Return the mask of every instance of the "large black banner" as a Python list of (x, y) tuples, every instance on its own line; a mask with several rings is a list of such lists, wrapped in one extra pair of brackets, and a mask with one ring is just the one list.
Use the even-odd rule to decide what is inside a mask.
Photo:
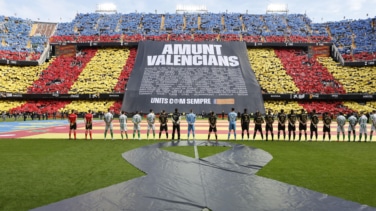
[(247, 53), (245, 42), (168, 42), (144, 41), (139, 43), (135, 65), (128, 82), (121, 109), (128, 112), (139, 111), (147, 112), (150, 108), (157, 112), (164, 110), (171, 113), (176, 107), (182, 112), (187, 112), (191, 109), (198, 113), (203, 111), (207, 112), (212, 111), (219, 113), (223, 111), (228, 112), (232, 108), (242, 112), (245, 107), (250, 112), (260, 111), (264, 113), (265, 111), (260, 87), (250, 66)]

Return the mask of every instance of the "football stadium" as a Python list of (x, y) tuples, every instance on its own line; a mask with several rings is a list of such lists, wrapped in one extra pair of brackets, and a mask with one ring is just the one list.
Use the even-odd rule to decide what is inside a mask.
[(119, 12), (113, 4), (99, 4), (94, 12), (78, 13), (67, 22), (40, 21), (0, 14), (0, 188), (0, 210), (260, 210), (376, 210), (376, 160), (375, 156), (376, 128), (376, 17), (368, 13), (366, 18), (316, 22), (305, 13), (290, 13), (286, 4), (269, 5), (264, 13), (252, 14), (245, 12), (212, 12), (202, 5), (177, 5), (174, 13)]

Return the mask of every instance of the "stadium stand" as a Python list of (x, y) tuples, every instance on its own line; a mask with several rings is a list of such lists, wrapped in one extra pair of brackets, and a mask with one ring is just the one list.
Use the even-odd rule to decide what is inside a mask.
[[(167, 14), (163, 15), (155, 14), (123, 14), (119, 19), (119, 15), (106, 15), (78, 14), (72, 22), (59, 24), (56, 35), (52, 38), (53, 42), (66, 41), (72, 41), (70, 36), (75, 36), (74, 41), (81, 42), (98, 41), (98, 34), (130, 36), (139, 35), (137, 42), (143, 39), (164, 40), (167, 34), (178, 35), (186, 35), (193, 32), (196, 36), (196, 40), (214, 40), (220, 33), (222, 39), (229, 41), (241, 40), (238, 34), (242, 33), (245, 38), (243, 40), (248, 40), (247, 36), (256, 37), (262, 36), (264, 39), (256, 39), (257, 41), (276, 42), (284, 42), (288, 41), (295, 42), (309, 42), (309, 38), (310, 34), (308, 25), (310, 21), (305, 15), (293, 14), (287, 16), (281, 15), (256, 15), (240, 14), (207, 13), (203, 14)], [(104, 20), (108, 20), (106, 27), (98, 27)], [(115, 27), (116, 22), (120, 22), (120, 26)], [(215, 35), (207, 37), (201, 35), (209, 35), (214, 33)], [(163, 38), (156, 38), (159, 36), (163, 36)]]
[(52, 113), (57, 112), (66, 105), (71, 103), (71, 101), (67, 101), (47, 100), (36, 100), (34, 101), (28, 101), (23, 104), (20, 105), (11, 109), (10, 108), (10, 113), (27, 113), (46, 114), (51, 115)]
[(0, 100), (0, 113), (4, 112), (8, 112), (15, 108), (20, 106), (26, 102), (24, 101), (7, 100)]
[[(79, 100), (75, 100), (70, 103), (65, 105), (64, 107), (60, 108), (60, 112), (67, 111), (76, 110), (79, 112), (87, 112), (89, 109), (95, 112), (106, 112), (108, 108), (112, 107), (115, 102), (116, 101), (91, 101)], [(120, 110), (115, 110), (118, 111)]]
[(48, 67), (41, 72), (39, 78), (32, 83), (28, 88), (27, 93), (31, 94), (44, 93), (56, 93), (65, 94), (69, 91), (71, 87), (87, 64), (96, 53), (96, 49), (84, 49), (76, 55), (72, 56), (60, 56), (47, 63)]
[[(245, 41), (249, 44), (248, 52), (249, 60), (264, 93), (275, 94), (343, 94), (349, 93), (370, 94), (376, 93), (376, 84), (372, 79), (376, 72), (375, 67), (352, 67), (342, 66), (331, 58), (327, 56), (317, 58), (308, 56), (306, 48), (288, 47), (254, 48), (255, 43), (295, 43), (310, 44), (334, 43), (345, 61), (364, 61), (375, 60), (375, 22), (373, 18), (322, 23), (314, 23), (304, 14), (263, 14), (259, 15), (234, 13), (172, 14), (152, 14), (136, 13), (122, 14), (78, 13), (71, 23), (44, 23), (12, 17), (0, 16), (0, 60), (14, 60), (27, 61), (38, 60), (50, 43), (54, 45), (63, 45), (67, 43), (84, 44), (95, 42), (108, 43), (135, 43), (143, 40), (198, 41)], [(42, 65), (33, 67), (19, 67), (7, 65), (0, 65), (0, 79), (5, 82), (0, 84), (0, 93), (44, 94), (48, 93), (79, 94), (124, 93), (129, 77), (134, 65), (137, 52), (137, 48), (123, 47), (115, 48), (81, 47), (76, 55), (52, 57)], [(309, 112), (315, 107), (318, 112), (329, 111), (333, 113), (375, 109), (375, 102), (345, 102), (337, 101), (333, 102), (317, 101), (313, 102), (281, 101), (265, 101), (265, 108), (275, 110), (297, 110), (304, 108)], [(32, 110), (36, 112), (52, 111), (70, 109), (68, 104), (59, 104), (53, 100), (28, 101), (18, 105), (19, 102), (5, 101), (0, 104), (0, 110), (10, 110), (10, 105), (14, 108), (13, 112)], [(101, 104), (117, 109), (121, 107), (121, 101), (98, 101), (100, 110), (104, 110)], [(80, 109), (87, 101), (83, 101), (72, 107)], [(59, 109), (50, 109), (55, 106)]]
[(68, 93), (71, 94), (77, 94), (84, 93), (88, 94), (109, 93), (113, 93), (116, 91), (114, 89), (124, 65), (129, 55), (129, 49), (127, 48), (117, 49), (98, 49), (94, 57), (93, 56), (84, 69), (79, 75), (77, 79), (70, 89)]
[(364, 103), (361, 103), (353, 101), (345, 101), (347, 102), (343, 102), (343, 105), (348, 108), (354, 111), (358, 111), (371, 112), (376, 108), (374, 107), (373, 107)]
[(282, 94), (293, 93), (298, 93), (299, 90), (294, 83), (291, 78), (286, 72), (281, 61), (277, 56), (274, 51), (274, 49), (249, 49), (248, 54), (251, 65), (256, 75), (257, 80), (265, 93), (278, 93)]
[(289, 113), (292, 110), (296, 111), (300, 111), (303, 107), (300, 105), (295, 101), (265, 101), (264, 104), (266, 110), (272, 110), (275, 114), (280, 112), (281, 108), (282, 110), (283, 108), (285, 113)]
[(49, 63), (44, 63), (43, 65), (37, 66), (32, 66), (25, 68), (25, 67), (6, 65), (0, 65), (0, 82), (1, 80), (0, 87), (0, 93), (26, 93), (28, 89), (33, 83), (35, 81), (39, 78), (42, 73), (42, 71), (48, 67)]
[[(301, 93), (318, 93), (327, 94), (338, 93), (342, 94), (345, 93), (342, 87), (334, 77), (329, 73), (327, 69), (320, 64), (315, 61), (308, 58), (308, 55), (305, 51), (297, 49), (275, 49), (276, 54), (280, 59), (288, 74), (293, 78), (294, 82), (299, 89)], [(309, 78), (309, 80), (306, 79)]]
[(184, 28), (184, 18), (182, 14), (165, 14), (164, 16), (164, 20), (162, 29), (163, 29), (166, 31), (172, 32), (172, 34), (181, 34)]
[(375, 38), (375, 27), (371, 18), (363, 20), (344, 20), (337, 22), (330, 22), (322, 24), (329, 30), (332, 40), (338, 48), (344, 59), (348, 61), (361, 61), (374, 60), (376, 57), (376, 47), (373, 41)]
[(205, 13), (200, 15), (200, 22), (199, 29), (206, 32), (211, 33), (216, 32), (223, 31), (222, 18), (223, 14), (207, 13)]
[(126, 59), (126, 64), (124, 65), (116, 84), (114, 89), (116, 93), (123, 93), (125, 92), (125, 88), (127, 84), (130, 74), (133, 69), (136, 57), (137, 49), (135, 48), (131, 48), (129, 54), (127, 61)]
[(119, 115), (121, 112), (122, 101), (117, 101), (115, 102), (111, 105), (108, 107), (111, 109), (117, 114)]
[(366, 101), (366, 106), (373, 108), (375, 111), (376, 107), (376, 101), (368, 101), (367, 103)]
[(131, 13), (129, 14), (123, 14), (121, 15), (120, 24), (120, 30), (125, 34), (131, 35), (138, 34), (142, 34), (142, 32), (139, 28), (141, 22), (142, 16), (142, 14), (138, 13)]
[(231, 32), (235, 33), (241, 31), (242, 29), (241, 14), (239, 13), (226, 14), (228, 13), (224, 14), (224, 30), (227, 32)]
[(25, 20), (20, 18), (0, 16), (0, 35), (1, 39), (0, 50), (0, 59), (5, 60), (34, 60), (38, 59), (43, 51), (48, 40), (46, 36), (42, 34), (31, 35), (33, 23), (31, 20)]
[(162, 19), (160, 14), (144, 14), (141, 21), (141, 29), (144, 31), (145, 35), (152, 36), (160, 35), (159, 34), (160, 29), (161, 31), (161, 19)]
[(354, 111), (350, 109), (346, 107), (345, 107), (341, 101), (313, 101), (309, 102), (305, 101), (302, 101), (298, 103), (308, 112), (311, 112), (315, 109), (317, 113), (321, 113), (322, 114), (326, 112), (328, 112), (332, 115), (336, 115), (340, 112), (345, 113), (343, 114), (348, 114)]
[(373, 77), (376, 73), (376, 67), (354, 67), (340, 66), (329, 57), (322, 57), (318, 59), (321, 64), (326, 67), (331, 74), (336, 78), (346, 91), (348, 93), (376, 93), (376, 83)]

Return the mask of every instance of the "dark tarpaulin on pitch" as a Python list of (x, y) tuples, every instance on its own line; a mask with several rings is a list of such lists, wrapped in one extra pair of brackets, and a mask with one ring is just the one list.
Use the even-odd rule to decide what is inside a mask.
[[(146, 112), (153, 108), (158, 114), (162, 109), (172, 113), (176, 107), (182, 112), (188, 112), (191, 108), (197, 113), (213, 111), (220, 114), (222, 111), (229, 112), (233, 107), (237, 111), (242, 111), (245, 107), (250, 112), (265, 112), (261, 90), (254, 73), (250, 66), (246, 46), (244, 42), (171, 42), (143, 41), (139, 43), (135, 65), (128, 81), (122, 104), (122, 110), (129, 112), (142, 111)], [(178, 45), (183, 46), (194, 46), (196, 49), (203, 45), (210, 46), (216, 46), (214, 53), (205, 54), (205, 51), (198, 55), (191, 52), (172, 54), (163, 54), (164, 50), (168, 45), (174, 47)], [(197, 58), (202, 64), (186, 63), (182, 62), (182, 57), (187, 58)], [(230, 58), (228, 65), (215, 61), (222, 58)], [(159, 58), (166, 59), (165, 63), (157, 63)], [(237, 63), (231, 62), (235, 58)], [(214, 63), (209, 58), (214, 58)]]
[(182, 141), (180, 142), (171, 142), (159, 143), (132, 150), (123, 154), (123, 158), (148, 175), (125, 182), (35, 209), (36, 211), (53, 210), (147, 210), (186, 210), (190, 211), (208, 208), (214, 211), (245, 210), (336, 210), (347, 211), (362, 210), (376, 210), (371, 207), (313, 191), (292, 185), (261, 177), (254, 174), (272, 159), (271, 155), (262, 150), (240, 145), (235, 145), (219, 142), (226, 147), (230, 146), (229, 150), (204, 159), (196, 159), (159, 149), (164, 147), (204, 145), (208, 142), (199, 141), (193, 142)]

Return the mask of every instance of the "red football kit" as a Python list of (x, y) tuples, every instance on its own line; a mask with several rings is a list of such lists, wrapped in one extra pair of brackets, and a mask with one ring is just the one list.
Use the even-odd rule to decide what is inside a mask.
[(76, 139), (76, 132), (77, 126), (76, 122), (77, 118), (77, 115), (73, 113), (72, 113), (68, 115), (68, 119), (70, 124), (69, 137), (70, 140), (71, 138), (71, 132), (73, 129), (74, 133), (74, 139)]
[(90, 135), (90, 139), (92, 139), (92, 128), (93, 114), (91, 113), (87, 113), (85, 116), (85, 130), (86, 128), (85, 135), (85, 139), (87, 139), (87, 135), (89, 134)]

